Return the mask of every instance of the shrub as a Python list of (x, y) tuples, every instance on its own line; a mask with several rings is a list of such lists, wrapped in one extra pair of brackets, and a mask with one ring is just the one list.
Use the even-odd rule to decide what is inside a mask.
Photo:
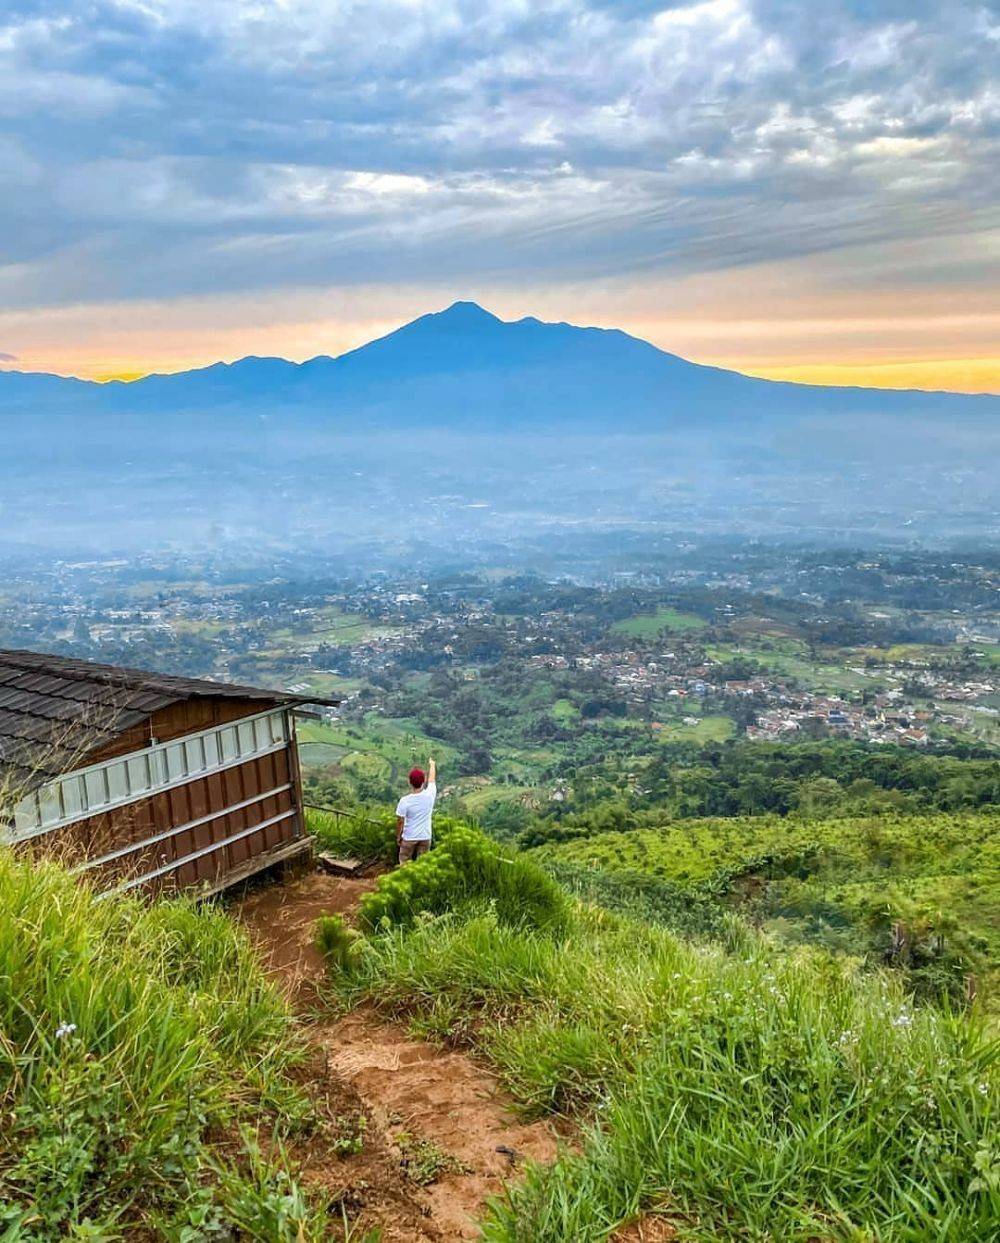
[(393, 862), (396, 854), (395, 819), (390, 813), (359, 810), (356, 814), (345, 816), (309, 809), (306, 816), (308, 829), (317, 840), (320, 849), (340, 857), (352, 857), (367, 861)]
[(494, 903), (498, 919), (507, 924), (526, 924), (557, 933), (565, 928), (570, 904), (561, 888), (534, 863), (520, 856), (503, 851), (499, 845), (476, 830), (463, 826), (451, 826), (435, 848), (415, 861), (381, 878), (375, 889), (363, 897), (359, 906), (359, 923), (370, 932), (382, 925), (409, 925), (420, 912), (441, 913), (471, 900), (486, 898)]

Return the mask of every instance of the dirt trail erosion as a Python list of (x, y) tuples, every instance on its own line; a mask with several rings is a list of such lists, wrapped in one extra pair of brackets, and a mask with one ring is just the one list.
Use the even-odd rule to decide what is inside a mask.
[[(295, 1150), (305, 1181), (327, 1192), (330, 1203), (341, 1204), (361, 1237), (367, 1228), (381, 1227), (383, 1243), (440, 1243), (481, 1237), (474, 1223), (489, 1196), (502, 1193), (505, 1182), (517, 1178), (524, 1159), (551, 1161), (557, 1154), (557, 1133), (546, 1123), (520, 1123), (513, 1114), (510, 1101), (488, 1070), (466, 1055), (414, 1039), (399, 1025), (386, 1021), (365, 1006), (341, 1018), (323, 1019), (317, 989), (325, 968), (313, 944), (314, 923), (322, 914), (341, 913), (350, 919), (359, 899), (375, 882), (312, 873), (252, 890), (234, 905), (234, 912), (247, 928), (267, 967), (296, 1005), (314, 1053), (303, 1079), (327, 1124), (323, 1134)], [(329, 1137), (349, 1116), (365, 1116), (362, 1152), (345, 1158), (331, 1148)]]

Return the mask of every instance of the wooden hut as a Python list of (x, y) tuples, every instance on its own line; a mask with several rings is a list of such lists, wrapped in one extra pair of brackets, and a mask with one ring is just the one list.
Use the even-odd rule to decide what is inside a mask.
[(270, 690), (153, 673), (26, 651), (0, 650), (0, 841), (57, 858), (91, 876), (98, 890), (194, 888), (212, 893), (307, 849), (293, 713), (306, 702), (335, 703)]

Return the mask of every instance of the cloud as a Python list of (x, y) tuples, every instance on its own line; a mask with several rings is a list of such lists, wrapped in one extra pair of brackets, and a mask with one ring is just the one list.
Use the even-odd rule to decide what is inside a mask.
[(658, 280), (866, 248), (866, 265), (842, 273), (865, 287), (878, 280), (878, 248), (920, 247), (920, 280), (944, 279), (959, 239), (973, 254), (960, 279), (988, 279), (1000, 178), (1000, 94), (995, 87), (1000, 26), (985, 5), (959, 0), (833, 0), (818, 7), (793, 0), (710, 0), (656, 5), (645, 0), (374, 0), (364, 5), (311, 0), (252, 6), (237, 0), (75, 0), (59, 5), (21, 0), (0, 24), (0, 106), (10, 158), (0, 162), (0, 301), (13, 308), (375, 283)]
[(0, 352), (0, 363), (10, 363), (18, 361), (18, 356), (12, 353)]

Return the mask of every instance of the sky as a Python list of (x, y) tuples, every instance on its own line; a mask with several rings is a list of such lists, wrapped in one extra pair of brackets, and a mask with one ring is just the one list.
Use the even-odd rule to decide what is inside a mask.
[(0, 0), (0, 367), (105, 378), (175, 370), (253, 353), (300, 358), (343, 351), (461, 297), (498, 313), (621, 327), (687, 358), (783, 379), (1000, 392), (1000, 6), (951, 0), (713, 0), (693, 3), (614, 0), (70, 0), (57, 4)]

